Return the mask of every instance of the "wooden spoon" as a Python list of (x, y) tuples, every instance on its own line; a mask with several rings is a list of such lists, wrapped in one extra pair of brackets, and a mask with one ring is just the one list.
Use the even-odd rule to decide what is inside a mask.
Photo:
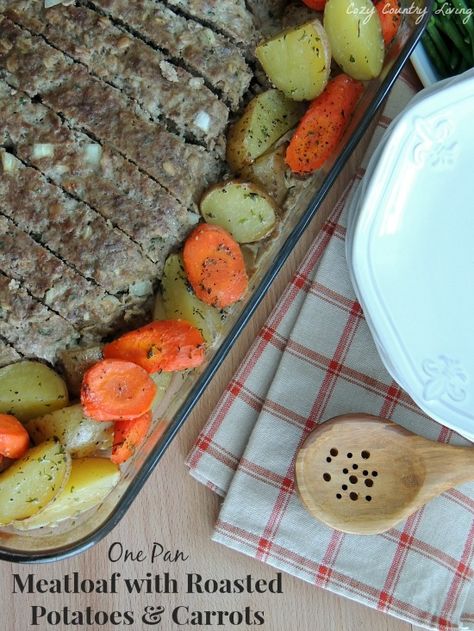
[(390, 421), (365, 414), (352, 414), (337, 417), (322, 424), (310, 434), (297, 455), (296, 466), (297, 489), (304, 504), (313, 516), (335, 529), (354, 534), (374, 534), (384, 532), (410, 515), (430, 500), (452, 487), (474, 479), (474, 450), (467, 447), (455, 447), (430, 441), (414, 434)]

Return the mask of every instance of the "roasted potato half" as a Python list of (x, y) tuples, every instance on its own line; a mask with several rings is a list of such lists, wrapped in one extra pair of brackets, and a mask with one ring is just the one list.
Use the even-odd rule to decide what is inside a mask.
[(94, 455), (99, 451), (111, 448), (113, 439), (113, 424), (95, 421), (85, 416), (81, 404), (76, 404), (28, 421), (25, 426), (33, 442), (37, 444), (50, 439), (57, 438), (71, 455), (76, 458)]
[(232, 170), (237, 173), (271, 148), (274, 143), (293, 127), (297, 124), (304, 111), (303, 106), (288, 99), (279, 91), (275, 89), (270, 89), (254, 97), (246, 107), (243, 114), (230, 129), (227, 141), (227, 162)]
[(331, 62), (331, 51), (329, 41), (321, 22), (317, 18), (301, 25), (287, 29), (257, 46), (256, 55), (269, 79), (275, 87), (282, 91), (288, 98), (298, 101), (311, 100), (318, 96), (324, 89), (329, 78)]
[(162, 303), (167, 319), (173, 319), (182, 318), (200, 330), (208, 344), (212, 343), (222, 328), (222, 322), (223, 314), (217, 309), (199, 300), (194, 293), (191, 286), (187, 280), (180, 254), (172, 254), (166, 259), (162, 280)]
[(267, 192), (274, 200), (278, 206), (282, 205), (286, 198), (288, 193), (288, 187), (286, 175), (287, 168), (285, 162), (285, 155), (287, 142), (263, 155), (257, 159), (243, 170), (241, 174), (242, 178), (253, 182)]
[(47, 506), (63, 489), (69, 477), (71, 468), (71, 458), (59, 441), (47, 441), (31, 449), (20, 459), (16, 461), (6, 470), (0, 474), (0, 525), (6, 525), (18, 520), (29, 518)]
[(64, 488), (53, 501), (48, 504), (43, 510), (33, 516), (13, 524), (17, 529), (26, 530), (47, 526), (52, 526), (65, 519), (75, 517), (80, 513), (90, 509), (102, 502), (119, 481), (120, 471), (119, 466), (104, 458), (85, 458), (72, 461), (71, 472), (67, 483)]
[(202, 199), (200, 205), (201, 214), (207, 223), (217, 225), (228, 231), (238, 243), (249, 243), (257, 241), (268, 235), (274, 228), (276, 221), (276, 205), (272, 198), (262, 189), (253, 183), (236, 180), (232, 180), (228, 182), (217, 184), (206, 191)]
[(358, 80), (369, 80), (378, 76), (382, 70), (385, 49), (380, 20), (378, 14), (370, 0), (352, 0), (349, 6), (347, 0), (328, 0), (325, 6), (324, 17), (324, 26), (330, 42), (333, 58), (345, 73)]
[(67, 388), (63, 379), (53, 370), (44, 364), (34, 361), (21, 361), (0, 369), (0, 413), (11, 413), (23, 422), (30, 419), (67, 406), (69, 401)]

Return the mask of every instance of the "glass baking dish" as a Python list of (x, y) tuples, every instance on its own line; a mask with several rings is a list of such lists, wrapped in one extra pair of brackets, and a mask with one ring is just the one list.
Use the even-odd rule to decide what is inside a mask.
[(291, 210), (286, 212), (277, 233), (264, 250), (246, 253), (255, 258), (255, 270), (251, 277), (250, 288), (246, 300), (235, 305), (227, 318), (220, 338), (208, 354), (206, 364), (187, 374), (176, 374), (159, 406), (155, 411), (155, 426), (135, 458), (125, 466), (119, 484), (100, 506), (56, 528), (24, 533), (6, 528), (0, 530), (0, 558), (7, 561), (24, 563), (55, 561), (83, 552), (94, 545), (113, 529), (124, 515), (174, 438), (256, 308), (305, 229), (317, 211), (329, 190), (369, 125), (421, 36), (431, 11), (432, 0), (402, 0), (403, 21), (395, 40), (389, 49), (381, 75), (368, 84), (349, 127), (334, 156), (316, 175), (307, 180), (293, 200)]

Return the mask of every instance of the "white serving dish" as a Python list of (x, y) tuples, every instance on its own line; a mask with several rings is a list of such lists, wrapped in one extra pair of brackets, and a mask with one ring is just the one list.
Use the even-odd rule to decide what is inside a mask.
[(428, 415), (474, 441), (474, 200), (472, 182), (474, 174), (474, 69), (457, 78), (444, 81), (421, 93), (391, 125), (370, 163), (365, 177), (352, 201), (348, 226), (347, 255), (354, 286), (383, 361), (392, 376)]

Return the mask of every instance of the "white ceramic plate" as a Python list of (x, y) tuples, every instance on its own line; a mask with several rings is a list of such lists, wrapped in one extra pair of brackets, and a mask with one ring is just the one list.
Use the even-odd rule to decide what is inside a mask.
[(474, 110), (474, 71), (470, 71), (457, 80), (446, 82), (442, 89), (431, 89), (404, 113), (390, 130), (368, 171), (359, 200), (355, 200), (357, 216), (351, 218), (348, 257), (357, 293), (385, 365), (392, 375), (426, 413), (474, 441), (474, 190), (472, 184), (474, 172), (474, 126), (471, 121)]

